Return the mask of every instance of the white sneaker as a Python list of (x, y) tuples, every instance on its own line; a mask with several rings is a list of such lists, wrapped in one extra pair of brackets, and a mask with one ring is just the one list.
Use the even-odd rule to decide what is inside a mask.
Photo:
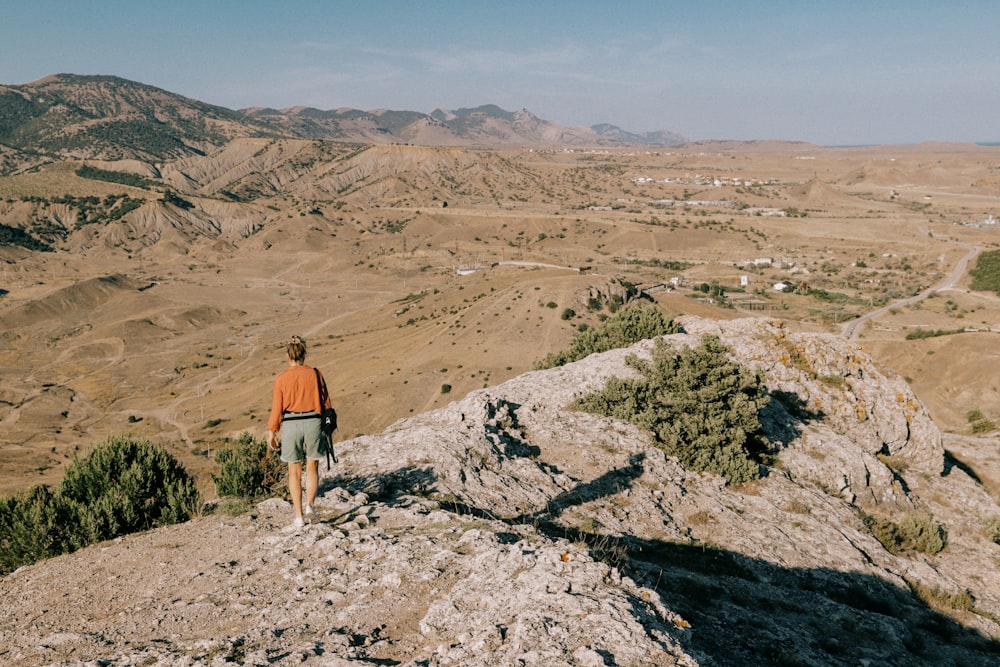
[(305, 517), (310, 523), (316, 521), (316, 514), (312, 506), (306, 504), (304, 513)]
[(302, 528), (305, 524), (304, 519), (301, 517), (296, 517), (293, 522), (293, 527), (298, 528)]

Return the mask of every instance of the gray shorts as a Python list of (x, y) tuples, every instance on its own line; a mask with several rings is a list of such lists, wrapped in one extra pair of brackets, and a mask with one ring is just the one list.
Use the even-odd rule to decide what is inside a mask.
[(321, 460), (325, 457), (321, 451), (321, 420), (318, 414), (315, 418), (303, 419), (284, 419), (281, 424), (281, 461), (288, 463), (302, 462), (306, 458), (312, 460)]

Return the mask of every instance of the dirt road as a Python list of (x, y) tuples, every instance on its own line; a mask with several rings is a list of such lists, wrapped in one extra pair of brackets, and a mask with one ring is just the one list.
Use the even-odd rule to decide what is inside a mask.
[(864, 315), (845, 324), (841, 336), (848, 340), (856, 339), (860, 325), (884, 315), (890, 311), (922, 300), (939, 291), (951, 289), (965, 273), (970, 262), (977, 257), (981, 251), (980, 247), (964, 243), (956, 242), (957, 244), (967, 248), (969, 252), (959, 260), (953, 270), (941, 283), (930, 287), (909, 298), (894, 302)]

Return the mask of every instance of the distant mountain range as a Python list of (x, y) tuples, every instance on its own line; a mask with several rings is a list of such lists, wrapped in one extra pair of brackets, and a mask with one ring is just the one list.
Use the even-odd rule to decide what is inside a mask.
[(677, 146), (686, 143), (685, 137), (666, 131), (636, 134), (607, 123), (589, 127), (570, 127), (539, 118), (523, 108), (513, 113), (492, 105), (454, 110), (437, 109), (430, 113), (412, 111), (339, 109), (325, 111), (309, 107), (229, 109), (205, 103), (141, 83), (112, 76), (56, 74), (25, 85), (0, 85), (0, 174), (10, 170), (3, 165), (22, 164), (46, 156), (112, 160), (125, 159), (160, 161), (205, 153), (238, 137), (278, 137), (362, 143), (406, 143), (437, 146), (590, 146), (652, 145)]

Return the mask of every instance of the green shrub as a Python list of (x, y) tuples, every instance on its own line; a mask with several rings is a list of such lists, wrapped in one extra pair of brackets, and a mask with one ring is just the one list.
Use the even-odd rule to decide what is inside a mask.
[(970, 424), (971, 430), (973, 434), (980, 434), (994, 431), (996, 427), (994, 422), (984, 416), (981, 410), (974, 409), (967, 412), (967, 420)]
[(837, 375), (823, 375), (816, 378), (822, 383), (834, 388), (844, 387), (845, 381), (844, 377)]
[(166, 190), (163, 195), (163, 202), (185, 210), (189, 210), (194, 208), (194, 204), (187, 200), (181, 197), (171, 190)]
[(64, 552), (65, 537), (62, 532), (62, 523), (59, 519), (59, 508), (55, 497), (46, 485), (37, 485), (27, 492), (8, 498), (0, 498), (0, 574), (4, 574), (20, 567)]
[(10, 498), (0, 498), (0, 575), (41, 559), (76, 550), (95, 542), (162, 525), (184, 521), (201, 508), (201, 498), (193, 480), (168, 451), (145, 440), (136, 440), (126, 437), (113, 437), (94, 447), (86, 457), (74, 460), (54, 493), (42, 484), (27, 492)]
[(757, 458), (766, 444), (760, 432), (759, 414), (769, 401), (761, 372), (753, 373), (729, 359), (727, 349), (717, 336), (705, 335), (699, 346), (675, 352), (662, 340), (658, 340), (650, 362), (632, 355), (627, 362), (642, 375), (641, 379), (610, 378), (603, 390), (583, 397), (575, 403), (576, 408), (629, 421), (651, 431), (655, 445), (678, 459), (686, 469), (719, 474), (732, 484), (743, 483), (760, 477), (760, 467)]
[(942, 611), (946, 613), (951, 610), (967, 612), (975, 612), (975, 599), (967, 590), (957, 591), (949, 591), (936, 586), (928, 586), (916, 581), (908, 581), (911, 590), (915, 595), (932, 609)]
[(976, 267), (969, 271), (972, 280), (969, 286), (974, 290), (989, 291), (993, 291), (1000, 294), (1000, 250), (988, 250), (980, 253), (977, 258)]
[(886, 519), (869, 516), (865, 517), (865, 524), (874, 537), (892, 554), (901, 554), (907, 552), (917, 552), (933, 555), (943, 550), (946, 545), (946, 532), (930, 516), (923, 514), (905, 514), (898, 523)]
[(286, 488), (285, 467), (277, 453), (270, 451), (264, 439), (255, 438), (248, 432), (242, 432), (239, 437), (235, 447), (227, 447), (217, 450), (216, 460), (220, 465), (219, 475), (212, 475), (217, 494), (221, 497), (236, 497), (251, 500), (268, 497), (284, 495)]
[(0, 245), (17, 245), (31, 250), (47, 252), (52, 251), (52, 247), (41, 241), (19, 228), (13, 227), (0, 223)]
[(657, 307), (636, 305), (618, 310), (613, 316), (606, 319), (596, 327), (580, 331), (571, 342), (569, 349), (561, 352), (549, 354), (535, 365), (536, 369), (544, 369), (556, 367), (582, 359), (592, 354), (630, 345), (642, 340), (679, 332), (680, 328), (671, 320), (667, 319)]
[(905, 337), (906, 340), (914, 340), (951, 335), (964, 333), (966, 329), (958, 329), (946, 330), (942, 329), (932, 330), (927, 330), (918, 328), (907, 333)]
[(979, 434), (988, 433), (996, 430), (996, 425), (992, 420), (984, 419), (974, 422), (971, 426), (971, 430), (973, 434)]
[(1000, 515), (992, 515), (981, 520), (987, 538), (995, 543), (1000, 544)]
[(143, 439), (138, 440), (127, 436), (114, 436), (94, 447), (85, 458), (75, 460), (68, 468), (58, 488), (59, 502), (69, 514), (72, 524), (71, 547), (76, 548), (121, 535), (184, 521), (201, 509), (201, 498), (193, 479), (172, 455), (163, 448)]

